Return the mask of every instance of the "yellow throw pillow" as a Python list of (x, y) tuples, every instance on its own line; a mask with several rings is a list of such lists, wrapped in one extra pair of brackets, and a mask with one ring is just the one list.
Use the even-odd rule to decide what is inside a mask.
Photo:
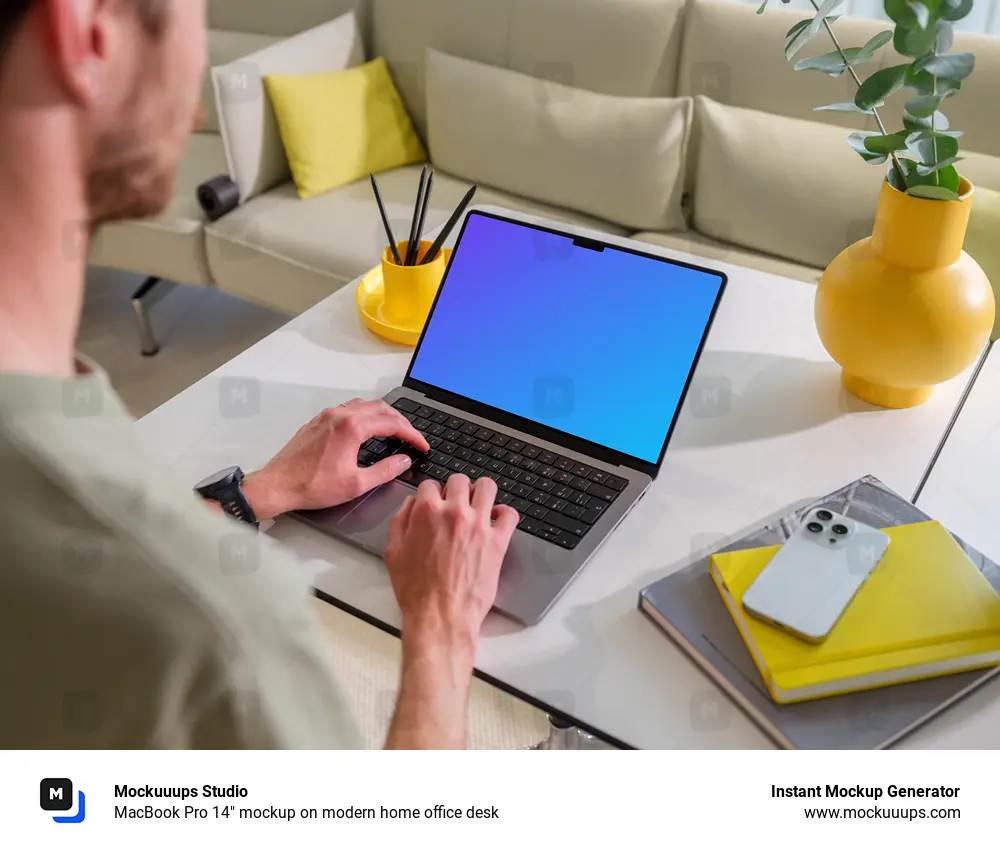
[(277, 119), (288, 162), (300, 198), (305, 199), (364, 178), (371, 172), (379, 172), (426, 161), (426, 153), (415, 131), (383, 58), (378, 58), (361, 66), (341, 71), (296, 76), (268, 75), (264, 79)]
[(976, 186), (973, 205), (964, 245), (964, 250), (979, 263), (989, 279), (995, 293), (998, 309), (992, 339), (1000, 339), (1000, 192)]

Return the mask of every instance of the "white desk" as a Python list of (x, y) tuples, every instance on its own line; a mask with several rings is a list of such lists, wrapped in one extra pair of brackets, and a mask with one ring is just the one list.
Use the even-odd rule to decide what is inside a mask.
[[(714, 264), (729, 274), (730, 284), (661, 473), (649, 493), (540, 624), (527, 630), (493, 614), (488, 621), (477, 661), (478, 671), (505, 687), (618, 741), (642, 748), (738, 748), (771, 746), (769, 742), (637, 608), (638, 590), (719, 544), (721, 537), (734, 537), (802, 498), (820, 495), (869, 472), (909, 497), (920, 482), (968, 379), (967, 374), (938, 389), (928, 404), (908, 411), (874, 410), (840, 390), (838, 369), (827, 357), (813, 329), (813, 286), (738, 267)], [(250, 469), (266, 461), (312, 414), (356, 396), (378, 397), (400, 384), (411, 351), (386, 344), (363, 329), (354, 306), (354, 285), (349, 285), (143, 419), (139, 427), (187, 482), (234, 463)], [(387, 627), (398, 627), (400, 617), (381, 561), (286, 518), (269, 532), (302, 556), (316, 588)], [(689, 255), (644, 246), (645, 250), (698, 263)]]
[[(1000, 564), (1000, 507), (996, 504), (1000, 477), (1000, 348), (993, 346), (976, 381), (916, 503), (922, 509), (996, 562)], [(1000, 681), (995, 679), (908, 739), (907, 746), (934, 748), (1000, 748)]]

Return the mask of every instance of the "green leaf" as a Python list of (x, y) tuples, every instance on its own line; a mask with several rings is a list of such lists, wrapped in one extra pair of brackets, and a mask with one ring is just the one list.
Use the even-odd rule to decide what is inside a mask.
[(942, 186), (929, 184), (919, 184), (909, 188), (906, 193), (915, 197), (927, 199), (951, 201), (961, 201), (960, 196), (955, 192)]
[(932, 122), (935, 131), (943, 131), (948, 129), (949, 125), (947, 117), (942, 112), (935, 112), (932, 117), (920, 118), (913, 116), (907, 113), (904, 108), (903, 119), (904, 127), (912, 132), (921, 131), (929, 131), (932, 127)]
[(918, 27), (922, 30), (927, 30), (930, 18), (930, 13), (928, 7), (918, 0), (911, 0), (907, 4), (909, 8), (913, 13), (916, 19)]
[(848, 144), (867, 162), (874, 164), (880, 164), (885, 162), (888, 158), (887, 154), (879, 154), (869, 151), (865, 145), (866, 140), (871, 137), (881, 135), (876, 132), (864, 131), (859, 131), (850, 134), (848, 137)]
[(887, 154), (906, 149), (906, 133), (896, 133), (894, 134), (878, 135), (866, 136), (863, 141), (863, 145), (867, 151), (877, 154)]
[(850, 63), (853, 65), (861, 64), (872, 60), (878, 50), (890, 41), (893, 37), (893, 30), (886, 30), (878, 33), (869, 40), (860, 50), (859, 55)]
[(763, 0), (760, 6), (757, 10), (757, 15), (763, 14), (768, 4), (768, 0)]
[(915, 58), (923, 57), (934, 50), (936, 38), (934, 31), (915, 28), (908, 28), (900, 25), (895, 28), (893, 39), (893, 46), (898, 53), (906, 57)]
[(958, 151), (959, 145), (955, 138), (941, 134), (926, 132), (916, 132), (906, 135), (904, 142), (907, 151), (924, 165), (930, 165), (942, 160), (955, 157)]
[(924, 174), (918, 170), (919, 165), (911, 160), (902, 160), (905, 166), (907, 184), (908, 190), (919, 185), (938, 186), (957, 193), (960, 185), (960, 178), (954, 165), (943, 165), (939, 170)]
[[(793, 65), (794, 71), (817, 70), (831, 76), (840, 76), (847, 68), (839, 52), (835, 51), (800, 60)], [(860, 52), (860, 48), (846, 48), (843, 55), (847, 58), (848, 64), (852, 64), (853, 60)]]
[(913, 65), (907, 70), (904, 82), (904, 86), (909, 90), (922, 95), (928, 95), (935, 92), (935, 77), (925, 71), (915, 71)]
[(967, 16), (971, 11), (973, 7), (973, 0), (942, 0), (937, 11), (939, 16), (946, 21), (957, 21)]
[(809, 28), (810, 37), (816, 36), (823, 25), (824, 19), (828, 17), (832, 12), (846, 0), (824, 0), (819, 7), (816, 15), (811, 22)]
[[(809, 28), (813, 21), (812, 17), (793, 25), (786, 35), (785, 42), (785, 58), (790, 61), (799, 50), (813, 38), (814, 34), (810, 33)], [(840, 16), (833, 15), (826, 18), (831, 23), (839, 19)]]
[(916, 170), (919, 175), (926, 176), (949, 166), (953, 166), (956, 162), (964, 160), (964, 157), (950, 157), (939, 162), (930, 165), (918, 164)]
[[(863, 110), (857, 107), (856, 103), (848, 101), (831, 104), (813, 108), (813, 111), (825, 111), (851, 113), (869, 115), (874, 114), (873, 109)], [(878, 108), (884, 106), (883, 102), (876, 103), (873, 108)]]
[[(797, 50), (810, 40), (806, 31), (811, 22), (811, 19), (805, 19), (793, 25), (786, 34), (784, 50), (786, 60), (791, 60)], [(806, 37), (800, 39), (804, 32)]]
[(930, 117), (939, 107), (947, 95), (940, 94), (938, 95), (926, 95), (908, 100), (905, 105), (905, 110), (911, 115), (917, 118), (923, 118)]
[(961, 80), (968, 76), (972, 73), (975, 63), (975, 56), (971, 53), (956, 53), (952, 54), (935, 55), (917, 61), (914, 65), (915, 72), (925, 71), (933, 76), (950, 80)]
[(951, 24), (945, 20), (938, 20), (935, 25), (935, 30), (936, 42), (934, 46), (934, 52), (941, 54), (947, 53), (953, 45), (954, 39), (954, 30)]
[(918, 21), (915, 13), (911, 7), (909, 0), (885, 0), (884, 7), (886, 15), (893, 21), (907, 29), (912, 29), (918, 27)]
[(898, 65), (882, 69), (875, 72), (866, 79), (859, 88), (855, 98), (855, 102), (861, 109), (869, 109), (874, 104), (881, 101), (900, 88), (903, 84), (909, 65)]
[(963, 81), (936, 77), (926, 71), (913, 72), (913, 65), (911, 65), (904, 82), (904, 87), (920, 95), (949, 94), (959, 91)]

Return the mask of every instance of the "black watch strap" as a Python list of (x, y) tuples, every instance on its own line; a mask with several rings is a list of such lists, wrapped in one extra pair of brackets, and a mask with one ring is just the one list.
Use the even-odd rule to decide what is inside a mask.
[(245, 476), (242, 470), (238, 467), (230, 467), (204, 479), (195, 486), (195, 491), (204, 498), (217, 501), (228, 515), (248, 524), (259, 527), (259, 523), (250, 504), (242, 490), (242, 482)]

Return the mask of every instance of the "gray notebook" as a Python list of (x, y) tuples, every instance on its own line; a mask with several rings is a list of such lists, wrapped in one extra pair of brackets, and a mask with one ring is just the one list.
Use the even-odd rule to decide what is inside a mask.
[[(639, 607), (709, 674), (725, 692), (781, 746), (796, 749), (878, 749), (891, 745), (995, 675), (1000, 668), (990, 668), (850, 694), (785, 705), (776, 704), (771, 698), (738, 631), (710, 575), (707, 557), (649, 586), (640, 593)], [(823, 506), (878, 528), (922, 522), (931, 518), (870, 475), (794, 511), (719, 551), (734, 551), (784, 543), (809, 511)], [(1000, 567), (956, 536), (957, 541), (994, 588), (1000, 594)]]

